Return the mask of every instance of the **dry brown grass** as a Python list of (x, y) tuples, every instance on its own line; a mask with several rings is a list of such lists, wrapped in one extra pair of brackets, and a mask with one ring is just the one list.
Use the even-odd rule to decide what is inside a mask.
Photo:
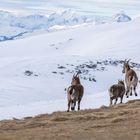
[(125, 104), (113, 106), (111, 107), (102, 106), (100, 109), (96, 109), (84, 110), (76, 112), (56, 112), (52, 114), (45, 114), (34, 117), (27, 117), (21, 120), (16, 119), (10, 120), (4, 120), (0, 122), (0, 140), (72, 140), (127, 140), (140, 140), (140, 100), (133, 100)]

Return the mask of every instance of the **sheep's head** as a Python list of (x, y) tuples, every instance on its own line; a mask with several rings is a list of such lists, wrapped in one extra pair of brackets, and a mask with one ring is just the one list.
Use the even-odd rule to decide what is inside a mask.
[(130, 63), (130, 59), (127, 61), (126, 59), (124, 62), (122, 73), (126, 73), (130, 68), (129, 61)]
[(71, 85), (75, 85), (80, 84), (80, 80), (79, 75), (81, 72), (79, 70), (75, 76), (74, 74), (72, 80)]
[(118, 80), (118, 84), (125, 85), (123, 80)]

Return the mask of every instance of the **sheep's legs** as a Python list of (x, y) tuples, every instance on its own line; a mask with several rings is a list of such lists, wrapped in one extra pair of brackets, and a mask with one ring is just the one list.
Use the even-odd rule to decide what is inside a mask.
[(134, 87), (134, 91), (136, 97), (137, 96), (136, 87)]
[(116, 97), (114, 105), (116, 105), (118, 99)]

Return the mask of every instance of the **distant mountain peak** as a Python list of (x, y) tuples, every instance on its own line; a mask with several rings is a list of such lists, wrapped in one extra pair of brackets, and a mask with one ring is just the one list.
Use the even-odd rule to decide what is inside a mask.
[(132, 20), (131, 17), (130, 17), (123, 12), (121, 12), (117, 14), (112, 17), (112, 21), (117, 22), (127, 22)]

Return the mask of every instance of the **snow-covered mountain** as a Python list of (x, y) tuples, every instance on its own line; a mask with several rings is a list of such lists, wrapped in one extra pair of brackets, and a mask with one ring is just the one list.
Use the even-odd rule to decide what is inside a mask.
[(57, 25), (62, 26), (71, 26), (79, 24), (87, 23), (92, 21), (93, 19), (92, 20), (85, 16), (79, 16), (69, 10), (68, 10), (61, 13), (53, 13), (49, 15), (40, 15), (34, 14), (36, 15), (18, 16), (13, 14), (9, 12), (4, 11), (0, 11), (0, 41), (11, 40), (19, 38), (21, 38), (21, 35), (29, 34), (33, 34), (36, 31), (45, 30), (43, 31), (48, 31), (49, 29), (50, 28)]
[[(84, 97), (81, 103), (81, 109), (90, 108), (96, 108), (102, 105), (109, 105), (109, 97), (107, 91), (110, 85), (114, 84), (120, 79), (124, 79), (124, 75), (122, 73), (122, 60), (131, 58), (131, 64), (140, 78), (140, 53), (139, 49), (140, 43), (140, 24), (139, 20), (133, 20), (129, 22), (106, 24), (101, 24), (97, 26), (90, 24), (84, 26), (80, 26), (76, 28), (70, 28), (66, 30), (61, 30), (56, 32), (52, 32), (29, 37), (24, 39), (2, 42), (0, 42), (0, 113), (1, 111), (0, 119), (6, 119), (16, 117), (21, 118), (19, 117), (31, 116), (43, 113), (49, 113), (55, 111), (67, 109), (67, 100), (65, 88), (69, 86), (71, 82), (72, 75), (79, 70), (82, 72), (80, 75), (82, 83), (85, 89)], [(133, 96), (128, 99), (140, 98), (140, 89), (138, 85), (137, 93), (138, 91), (138, 97)], [(42, 16), (30, 17), (29, 15), (29, 19), (41, 18), (43, 20)], [(52, 15), (50, 19), (56, 19), (57, 15)], [(124, 103), (128, 100), (125, 96)]]
[(111, 20), (111, 21), (116, 22), (128, 22), (132, 20), (131, 17), (130, 17), (124, 13), (121, 13), (114, 15)]
[[(12, 40), (25, 37), (44, 32), (49, 32), (53, 30), (54, 31), (60, 29), (62, 29), (75, 26), (76, 25), (86, 24), (93, 23), (97, 25), (99, 24), (117, 22), (127, 22), (131, 20), (132, 19), (128, 16), (122, 13), (116, 15), (112, 17), (109, 17), (105, 20), (104, 18), (89, 16), (79, 15), (74, 12), (70, 10), (65, 10), (67, 11), (53, 13), (49, 15), (44, 15), (36, 14), (23, 16), (17, 15), (15, 15), (9, 12), (5, 11), (0, 11), (0, 41)], [(59, 28), (56, 27), (60, 26), (59, 27)]]

